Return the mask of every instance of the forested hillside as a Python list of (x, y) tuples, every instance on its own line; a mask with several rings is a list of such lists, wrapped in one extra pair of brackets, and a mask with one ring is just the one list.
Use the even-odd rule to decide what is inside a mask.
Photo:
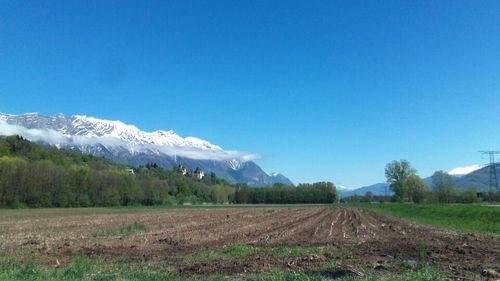
[(36, 113), (31, 113), (16, 115), (0, 113), (0, 135), (5, 134), (9, 135), (18, 134), (28, 140), (42, 141), (43, 143), (80, 152), (103, 157), (124, 165), (139, 166), (154, 163), (166, 169), (170, 169), (174, 165), (180, 164), (193, 170), (197, 168), (203, 169), (207, 173), (215, 173), (218, 177), (232, 183), (245, 183), (249, 185), (261, 187), (279, 183), (294, 185), (289, 179), (280, 174), (269, 174), (265, 172), (256, 163), (247, 160), (255, 158), (251, 154), (239, 152), (238, 153), (226, 151), (221, 147), (205, 140), (194, 137), (183, 137), (177, 134), (172, 130), (156, 130), (152, 132), (143, 131), (133, 125), (127, 124), (120, 121), (107, 120), (81, 115), (68, 116), (61, 114), (46, 116)]
[[(209, 202), (222, 203), (322, 203), (337, 201), (335, 186), (331, 183), (323, 185), (304, 185), (298, 188), (279, 185), (259, 191), (249, 188), (245, 185), (236, 185), (230, 184), (213, 176), (198, 180), (193, 177), (181, 175), (174, 170), (166, 170), (154, 164), (133, 168), (133, 174), (129, 167), (116, 164), (109, 160), (54, 147), (43, 146), (26, 140), (18, 136), (0, 137), (0, 207), (79, 207), (133, 205), (153, 205)], [(244, 193), (244, 197), (238, 196)]]

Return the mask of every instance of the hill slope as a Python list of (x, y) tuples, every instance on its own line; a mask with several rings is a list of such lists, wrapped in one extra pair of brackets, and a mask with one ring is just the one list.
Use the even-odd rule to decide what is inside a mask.
[[(486, 166), (482, 168), (465, 175), (457, 179), (455, 183), (458, 189), (464, 190), (470, 187), (475, 187), (479, 191), (486, 192), (490, 191), (489, 180), (490, 166)], [(497, 177), (500, 177), (500, 163), (496, 163), (495, 167), (497, 172)]]
[(204, 180), (197, 180), (175, 172), (153, 167), (144, 167), (131, 170), (125, 166), (116, 164), (107, 159), (83, 154), (69, 150), (39, 145), (16, 136), (0, 137), (0, 207), (8, 206), (13, 207), (25, 206), (34, 207), (53, 207), (108, 206), (138, 204), (149, 205), (162, 204), (178, 200), (182, 202), (188, 197), (209, 203), (212, 199), (211, 186), (225, 184), (216, 178), (208, 178)]
[(52, 116), (45, 116), (35, 113), (19, 115), (0, 114), (0, 135), (20, 135), (32, 141), (37, 141), (97, 156), (102, 156), (117, 162), (136, 166), (154, 162), (168, 170), (174, 165), (182, 164), (193, 170), (198, 167), (204, 170), (207, 174), (213, 172), (219, 177), (234, 183), (246, 183), (253, 186), (264, 186), (279, 183), (291, 184), (290, 180), (283, 176), (277, 177), (270, 176), (252, 161), (257, 155), (243, 152), (225, 150), (220, 147), (209, 142), (195, 137), (181, 137), (173, 131), (163, 131), (145, 132), (132, 125), (128, 125), (118, 121), (103, 120), (81, 115), (67, 116), (60, 114)]
[(62, 207), (136, 205), (136, 204), (149, 205), (210, 202), (215, 203), (272, 203), (276, 204), (303, 203), (334, 203), (337, 198), (335, 186), (331, 183), (302, 184), (297, 187), (280, 184), (267, 188), (248, 187), (244, 184), (231, 184), (212, 176), (200, 179), (190, 174), (183, 174), (176, 171), (166, 170), (153, 164), (132, 168), (117, 164), (108, 159), (87, 154), (82, 154), (71, 150), (42, 145), (28, 141), (19, 136), (0, 137), (0, 207)]
[(339, 190), (339, 192), (340, 196), (344, 198), (347, 197), (357, 195), (362, 196), (366, 194), (368, 192), (372, 192), (374, 196), (375, 195), (385, 195), (387, 191), (387, 196), (392, 196), (393, 194), (389, 187), (389, 184), (385, 183), (379, 183), (371, 185), (362, 187), (356, 189), (348, 190)]

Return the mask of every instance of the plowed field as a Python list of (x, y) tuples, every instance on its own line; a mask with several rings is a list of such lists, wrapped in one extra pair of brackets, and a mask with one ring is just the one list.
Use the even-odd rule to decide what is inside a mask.
[[(459, 232), (432, 227), (395, 219), (370, 210), (338, 207), (296, 208), (277, 207), (273, 208), (217, 208), (195, 209), (137, 209), (110, 210), (102, 209), (54, 210), (4, 211), (0, 212), (0, 250), (2, 255), (12, 255), (25, 256), (34, 254), (45, 257), (49, 264), (80, 253), (92, 258), (115, 259), (125, 260), (129, 262), (166, 261), (176, 267), (181, 274), (233, 274), (268, 271), (276, 268), (290, 270), (307, 270), (332, 261), (342, 268), (348, 267), (365, 271), (398, 271), (396, 264), (412, 265), (424, 262), (436, 265), (450, 276), (468, 276), (472, 274), (480, 274), (486, 269), (500, 270), (500, 238), (488, 235)], [(322, 253), (300, 257), (288, 255), (277, 256), (266, 253), (252, 252), (236, 260), (218, 259), (191, 264), (185, 264), (177, 257), (196, 254), (202, 251), (217, 251), (234, 244), (249, 245), (258, 249), (281, 247), (330, 246), (329, 250)], [(95, 234), (100, 231), (116, 229), (137, 221), (148, 227), (147, 231), (133, 234), (101, 237)]]

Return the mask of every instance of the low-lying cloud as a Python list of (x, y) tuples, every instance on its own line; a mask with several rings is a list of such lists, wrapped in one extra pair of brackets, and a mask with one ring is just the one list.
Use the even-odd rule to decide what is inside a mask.
[(0, 135), (8, 136), (11, 135), (19, 135), (31, 141), (42, 142), (63, 147), (68, 146), (90, 146), (100, 144), (111, 150), (114, 148), (123, 148), (135, 154), (147, 152), (152, 152), (161, 153), (170, 156), (176, 156), (200, 160), (207, 160), (226, 161), (235, 159), (244, 162), (255, 160), (261, 157), (257, 154), (231, 150), (213, 149), (202, 149), (194, 147), (175, 146), (146, 144), (132, 144), (116, 137), (108, 136), (96, 137), (78, 136), (66, 135), (52, 129), (29, 129), (25, 127), (8, 123), (4, 120), (0, 120)]
[(54, 145), (59, 144), (64, 144), (69, 142), (69, 138), (58, 132), (54, 130), (29, 129), (22, 126), (10, 124), (3, 120), (0, 120), (0, 135), (8, 136), (13, 135), (19, 135), (31, 141), (41, 141), (49, 143)]

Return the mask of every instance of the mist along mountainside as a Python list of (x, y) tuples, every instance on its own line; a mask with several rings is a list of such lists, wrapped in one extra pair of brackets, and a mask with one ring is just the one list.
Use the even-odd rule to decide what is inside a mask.
[(338, 200), (335, 186), (331, 183), (302, 184), (296, 187), (279, 184), (266, 188), (249, 187), (245, 184), (232, 184), (213, 176), (197, 180), (190, 171), (187, 175), (179, 174), (176, 169), (168, 170), (153, 164), (132, 168), (118, 164), (104, 158), (31, 142), (19, 136), (0, 137), (0, 207), (74, 207), (136, 205), (172, 205), (186, 203), (201, 203), (205, 202), (224, 203), (332, 203)]
[(169, 169), (174, 165), (180, 164), (194, 170), (199, 167), (206, 173), (214, 173), (220, 178), (232, 183), (245, 183), (251, 186), (268, 186), (277, 183), (293, 185), (289, 179), (278, 173), (267, 174), (255, 163), (251, 160), (256, 157), (252, 154), (235, 151), (227, 151), (216, 145), (204, 140), (193, 137), (183, 138), (171, 130), (167, 131), (158, 130), (153, 132), (145, 132), (132, 125), (125, 124), (119, 121), (104, 120), (81, 115), (66, 116), (62, 114), (47, 116), (36, 113), (13, 115), (0, 113), (0, 135), (20, 135), (27, 139), (98, 156), (102, 156), (121, 164), (137, 166), (155, 163), (161, 167)]

